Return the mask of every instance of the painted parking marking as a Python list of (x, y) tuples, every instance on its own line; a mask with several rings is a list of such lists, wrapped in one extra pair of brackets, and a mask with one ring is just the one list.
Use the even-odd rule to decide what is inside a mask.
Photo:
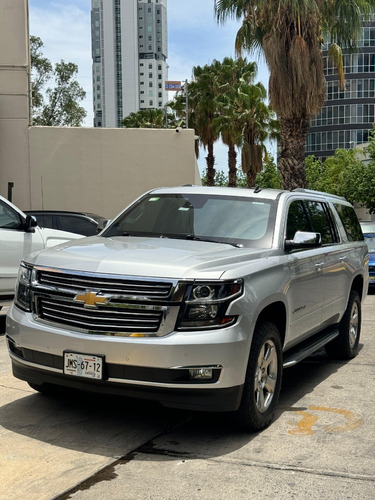
[[(343, 409), (319, 406), (309, 406), (307, 409), (311, 411), (290, 409), (292, 411), (301, 417), (301, 418), (297, 425), (288, 431), (289, 434), (294, 435), (311, 435), (316, 432), (313, 428), (314, 425), (318, 423), (320, 416), (320, 412), (326, 412), (338, 415), (343, 423), (336, 425), (328, 425), (321, 428), (327, 432), (344, 432), (353, 430), (363, 425), (363, 419), (351, 411)], [(316, 412), (318, 414), (312, 413), (309, 412)]]

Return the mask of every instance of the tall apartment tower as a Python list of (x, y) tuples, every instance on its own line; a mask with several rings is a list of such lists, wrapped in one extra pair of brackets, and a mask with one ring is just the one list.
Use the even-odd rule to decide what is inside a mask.
[(375, 121), (375, 14), (372, 14), (371, 20), (363, 22), (362, 33), (357, 43), (358, 51), (354, 53), (344, 52), (344, 70), (346, 82), (344, 90), (340, 88), (335, 68), (328, 64), (326, 47), (322, 49), (325, 62), (325, 74), (327, 85), (327, 100), (319, 115), (314, 118), (311, 122), (306, 144), (305, 155), (314, 155), (324, 160), (328, 157), (333, 155), (336, 149), (350, 149), (367, 142), (372, 126)]
[(167, 0), (91, 0), (92, 52), (93, 101), (94, 111), (94, 127), (119, 127), (123, 118), (141, 109), (154, 108), (163, 108), (168, 99), (165, 83), (168, 78), (167, 59)]

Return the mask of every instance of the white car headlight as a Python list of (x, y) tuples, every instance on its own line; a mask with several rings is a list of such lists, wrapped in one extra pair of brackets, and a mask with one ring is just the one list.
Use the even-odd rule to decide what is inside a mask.
[(31, 310), (31, 286), (32, 268), (28, 266), (22, 262), (19, 269), (17, 282), (16, 287), (15, 299), (14, 301), (17, 306), (23, 310), (30, 312)]

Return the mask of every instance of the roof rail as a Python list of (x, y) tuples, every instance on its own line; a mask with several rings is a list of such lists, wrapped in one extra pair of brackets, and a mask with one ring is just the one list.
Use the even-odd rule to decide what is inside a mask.
[(331, 193), (320, 191), (312, 190), (304, 188), (295, 188), (290, 191), (292, 192), (301, 192), (309, 194), (316, 194), (328, 196), (343, 200), (347, 201), (344, 196), (336, 195)]

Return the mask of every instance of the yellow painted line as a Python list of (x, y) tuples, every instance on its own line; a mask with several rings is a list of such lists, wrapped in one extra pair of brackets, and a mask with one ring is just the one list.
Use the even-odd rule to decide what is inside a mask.
[(298, 426), (288, 431), (290, 435), (310, 435), (314, 434), (314, 432), (311, 427), (315, 424), (318, 419), (318, 417), (307, 412), (301, 411), (297, 411), (294, 413), (296, 413), (302, 417), (299, 423), (298, 422)]
[[(328, 432), (343, 432), (352, 430), (360, 427), (363, 423), (363, 419), (358, 416), (354, 413), (348, 410), (342, 409), (319, 406), (309, 406), (308, 409), (312, 411), (325, 412), (333, 413), (343, 417), (347, 422), (343, 425), (332, 426), (332, 425), (323, 427), (324, 430)], [(305, 436), (314, 434), (313, 426), (315, 425), (319, 418), (318, 416), (306, 411), (298, 410), (294, 410), (290, 409), (302, 418), (301, 419), (297, 426), (287, 432), (292, 435), (303, 435)]]
[(355, 429), (359, 427), (363, 424), (363, 419), (358, 416), (351, 411), (342, 409), (325, 407), (315, 406), (310, 406), (309, 409), (314, 410), (335, 413), (343, 416), (346, 420), (346, 424), (342, 426), (328, 426), (324, 428), (330, 432), (344, 431), (351, 430)]

